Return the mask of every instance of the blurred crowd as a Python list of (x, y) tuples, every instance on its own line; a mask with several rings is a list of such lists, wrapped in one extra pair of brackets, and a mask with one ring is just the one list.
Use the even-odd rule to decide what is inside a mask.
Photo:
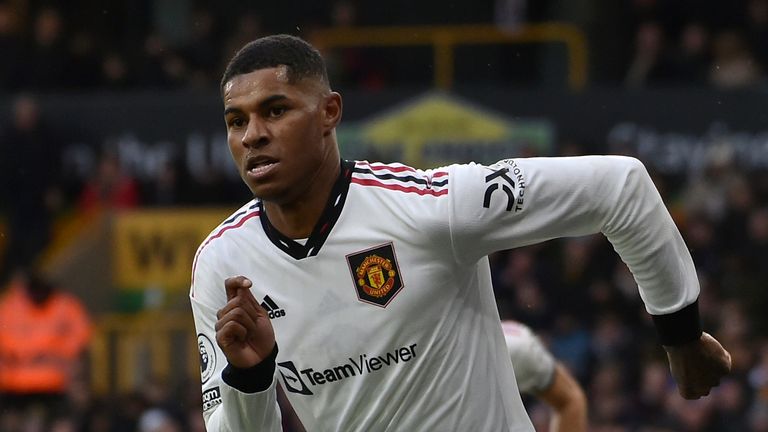
[[(493, 24), (512, 32), (522, 24), (559, 21), (574, 24), (585, 34), (590, 48), (590, 84), (635, 87), (675, 85), (709, 86), (732, 88), (763, 86), (768, 68), (768, 0), (717, 1), (643, 0), (608, 1), (604, 0), (497, 0), (490, 2), (452, 1), (447, 4), (433, 0), (414, 3), (402, 0), (383, 3), (354, 0), (322, 0), (309, 5), (295, 0), (272, 3), (268, 11), (256, 3), (248, 5), (229, 0), (212, 3), (189, 0), (173, 2), (117, 1), (102, 5), (85, 0), (50, 2), (4, 0), (0, 2), (0, 57), (13, 60), (0, 62), (0, 90), (33, 89), (37, 91), (121, 90), (171, 88), (215, 88), (225, 63), (242, 44), (267, 33), (287, 32), (311, 39), (314, 30), (379, 25)], [(326, 53), (333, 85), (344, 88), (357, 87), (379, 89), (389, 84), (431, 85), (432, 69), (429, 47), (422, 51), (411, 49), (354, 48), (336, 49)], [(562, 69), (564, 63), (552, 61), (552, 48), (544, 44), (536, 46), (473, 47), (470, 55), (457, 55), (457, 75), (465, 85), (475, 80), (494, 81), (512, 85), (548, 84), (543, 78), (558, 73), (551, 69)]]
[[(74, 92), (216, 87), (223, 64), (240, 45), (263, 34), (279, 31), (309, 36), (314, 29), (363, 25), (492, 23), (510, 29), (527, 22), (569, 21), (582, 28), (591, 44), (591, 85), (619, 85), (631, 88), (691, 85), (724, 88), (758, 88), (764, 85), (768, 62), (768, 0), (715, 1), (711, 0), (541, 0), (498, 0), (489, 4), (397, 1), (383, 3), (346, 0), (327, 0), (310, 7), (297, 0), (274, 3), (274, 15), (234, 1), (206, 2), (111, 1), (109, 7), (82, 0), (58, 4), (0, 0), (0, 58), (14, 60), (0, 62), (0, 91)], [(491, 257), (495, 290), (501, 317), (522, 321), (533, 328), (587, 389), (592, 430), (598, 432), (768, 432), (768, 322), (762, 314), (768, 307), (768, 199), (768, 172), (740, 170), (725, 153), (703, 170), (676, 177), (652, 173), (693, 254), (704, 291), (699, 303), (705, 325), (733, 355), (733, 373), (706, 399), (688, 402), (679, 397), (631, 275), (603, 236), (559, 240), (496, 254)], [(191, 187), (208, 203), (236, 204), (242, 190), (215, 190), (219, 183), (188, 185), (176, 166), (168, 166), (161, 177), (145, 184), (123, 171), (115, 156), (106, 153), (88, 181), (70, 185), (51, 146), (51, 129), (42, 124), (33, 99), (20, 98), (0, 140), (0, 212), (7, 228), (0, 278), (4, 282), (12, 270), (36, 258), (50, 240), (50, 226), (61, 212), (195, 204), (184, 190)], [(81, 365), (73, 368), (67, 387), (54, 400), (30, 401), (1, 390), (0, 430), (8, 432), (157, 432), (202, 431), (200, 388), (196, 382), (178, 384), (150, 381), (132, 393), (96, 397), (91, 391)], [(393, 83), (430, 84), (431, 72), (412, 73), (363, 49), (328, 53), (333, 82), (344, 87), (380, 88)], [(539, 431), (547, 423), (547, 409), (533, 398), (525, 401)], [(545, 50), (527, 51), (526, 63), (549, 68)], [(496, 74), (483, 74), (483, 79), (505, 81), (507, 65), (500, 65)], [(287, 422), (286, 431), (299, 430)]]

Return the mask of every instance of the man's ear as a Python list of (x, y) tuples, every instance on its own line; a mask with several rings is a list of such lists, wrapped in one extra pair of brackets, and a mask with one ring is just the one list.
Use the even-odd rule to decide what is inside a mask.
[(325, 96), (323, 115), (324, 136), (332, 132), (340, 122), (342, 115), (342, 108), (343, 108), (341, 95), (337, 92), (331, 92)]

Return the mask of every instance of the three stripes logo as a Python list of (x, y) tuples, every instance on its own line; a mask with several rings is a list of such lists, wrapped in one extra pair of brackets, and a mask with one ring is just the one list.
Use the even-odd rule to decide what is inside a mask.
[(268, 316), (270, 319), (274, 319), (282, 317), (286, 315), (285, 310), (279, 307), (269, 296), (265, 296), (264, 300), (260, 305), (268, 312)]

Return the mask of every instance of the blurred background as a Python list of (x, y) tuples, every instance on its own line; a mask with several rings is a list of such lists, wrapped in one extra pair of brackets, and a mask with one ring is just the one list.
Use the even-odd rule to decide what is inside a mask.
[[(66, 1), (0, 0), (0, 432), (202, 431), (199, 354), (187, 298), (191, 263), (198, 244), (217, 224), (250, 197), (230, 163), (217, 81), (236, 49), (256, 37), (278, 32), (299, 35), (319, 47), (327, 59), (332, 86), (345, 97), (344, 121), (338, 131), (343, 157), (403, 162), (422, 168), (471, 160), (488, 163), (507, 157), (601, 154), (630, 154), (645, 162), (690, 247), (704, 288), (699, 302), (705, 326), (733, 354), (733, 373), (706, 399), (688, 402), (679, 397), (631, 275), (602, 236), (558, 240), (491, 256), (500, 316), (527, 322), (587, 389), (592, 430), (601, 432), (768, 431), (768, 213), (768, 0), (499, 0), (387, 1), (337, 0), (264, 2), (171, 0)], [(545, 430), (550, 412), (534, 399), (524, 400), (538, 430)], [(286, 431), (302, 430), (286, 415)]]

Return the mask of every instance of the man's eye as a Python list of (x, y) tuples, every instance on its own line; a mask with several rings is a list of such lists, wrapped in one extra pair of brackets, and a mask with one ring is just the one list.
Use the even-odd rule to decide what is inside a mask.
[(272, 117), (279, 117), (283, 115), (286, 111), (286, 108), (281, 106), (277, 106), (275, 107), (271, 107), (269, 110), (269, 116)]
[(245, 123), (243, 119), (241, 118), (233, 118), (230, 122), (230, 126), (233, 127), (239, 128), (245, 125)]

